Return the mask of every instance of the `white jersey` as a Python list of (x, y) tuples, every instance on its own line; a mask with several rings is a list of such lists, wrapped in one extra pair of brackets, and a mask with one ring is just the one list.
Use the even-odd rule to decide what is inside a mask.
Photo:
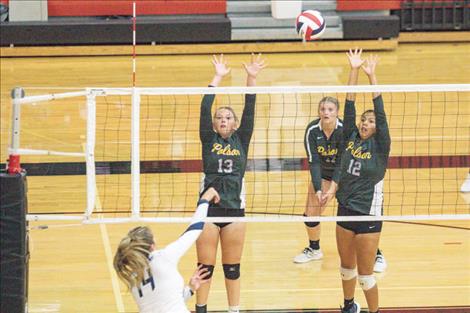
[(178, 239), (161, 250), (151, 252), (149, 256), (149, 261), (150, 267), (144, 280), (139, 287), (133, 287), (131, 291), (134, 298), (139, 308), (139, 313), (190, 313), (185, 304), (184, 289), (184, 281), (177, 268), (180, 259), (193, 244), (202, 232), (204, 224), (203, 219), (207, 216), (207, 212), (209, 203), (205, 200), (201, 200), (189, 226), (183, 234)]

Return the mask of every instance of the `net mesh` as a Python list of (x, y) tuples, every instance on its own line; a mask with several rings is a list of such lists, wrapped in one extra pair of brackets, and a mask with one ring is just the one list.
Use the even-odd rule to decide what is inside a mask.
[(131, 97), (127, 96), (107, 96), (96, 98), (96, 137), (95, 154), (97, 201), (97, 211), (105, 213), (123, 211), (130, 211), (131, 203), (131, 188), (130, 169), (131, 147)]
[[(469, 205), (459, 192), (459, 187), (467, 175), (470, 164), (470, 86), (465, 84), (463, 90), (430, 91), (382, 92), (392, 140), (391, 154), (384, 182), (384, 216), (405, 216), (470, 215)], [(293, 91), (286, 87), (282, 92), (265, 90), (257, 95), (254, 131), (249, 149), (247, 170), (245, 175), (247, 216), (301, 216), (304, 212), (310, 176), (303, 140), (306, 126), (317, 117), (318, 102), (325, 96), (335, 96), (341, 104), (340, 115), (342, 119), (345, 93), (326, 87), (324, 92)], [(140, 180), (140, 216), (155, 218), (191, 216), (197, 199), (202, 175), (201, 144), (199, 140), (199, 118), (202, 93), (197, 94), (192, 88), (189, 93), (160, 94), (155, 90), (141, 92), (139, 118), (134, 120), (139, 124)], [(94, 164), (96, 168), (96, 199), (94, 212), (113, 218), (130, 217), (132, 209), (132, 183), (131, 166), (132, 144), (132, 97), (128, 91), (110, 90), (97, 94), (93, 102), (96, 108)], [(226, 94), (219, 90), (213, 108), (230, 105), (240, 118), (244, 104), (243, 92)], [(83, 140), (84, 127), (83, 98), (60, 99), (61, 104), (80, 103), (78, 114), (80, 123), (57, 134), (68, 138), (68, 134), (78, 132)], [(57, 108), (57, 100), (51, 100), (41, 109), (42, 125), (50, 122), (48, 112), (53, 111), (54, 115), (72, 116), (76, 113)], [(371, 92), (357, 92), (356, 115), (373, 108)], [(48, 141), (55, 141), (56, 150), (62, 150), (72, 142), (58, 139), (51, 135)], [(337, 203), (333, 200), (325, 210), (323, 216), (335, 216)], [(22, 133), (34, 133), (34, 124), (23, 125)], [(30, 142), (27, 148), (40, 149), (43, 145)], [(77, 212), (76, 207), (70, 212), (62, 206), (62, 213)], [(49, 213), (46, 208), (32, 214)], [(45, 171), (43, 179), (53, 180)], [(79, 177), (63, 176), (72, 181)], [(63, 161), (59, 156), (51, 163)], [(79, 178), (83, 187), (83, 175)], [(41, 163), (34, 159), (32, 163)]]

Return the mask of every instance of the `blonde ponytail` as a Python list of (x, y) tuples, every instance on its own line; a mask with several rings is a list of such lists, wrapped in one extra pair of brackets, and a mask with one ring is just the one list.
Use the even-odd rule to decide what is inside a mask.
[(148, 256), (151, 251), (151, 247), (154, 243), (153, 239), (153, 235), (151, 231), (148, 227), (136, 227), (130, 231), (121, 241), (116, 252), (114, 259), (114, 267), (119, 277), (128, 287), (130, 289), (134, 286), (138, 286), (143, 280), (145, 271), (149, 265)]

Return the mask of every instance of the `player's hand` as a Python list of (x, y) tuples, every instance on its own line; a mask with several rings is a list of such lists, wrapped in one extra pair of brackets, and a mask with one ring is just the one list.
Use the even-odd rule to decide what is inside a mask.
[(251, 61), (249, 64), (245, 63), (243, 63), (245, 69), (249, 77), (257, 78), (256, 77), (259, 72), (267, 66), (266, 61), (265, 59), (262, 59), (262, 56), (260, 52), (256, 57), (254, 53), (252, 53), (251, 56)]
[(363, 65), (364, 61), (361, 56), (362, 52), (362, 49), (358, 49), (357, 46), (354, 50), (350, 49), (349, 52), (346, 53), (349, 60), (350, 65), (352, 69), (357, 69), (361, 67)]
[(322, 200), (323, 194), (321, 190), (320, 190), (318, 191), (317, 191), (315, 195), (317, 198), (319, 205), (322, 206)]
[(333, 180), (330, 185), (330, 187), (326, 192), (322, 194), (322, 199), (320, 203), (321, 203), (322, 208), (326, 206), (334, 197), (336, 193), (337, 189), (337, 185)]
[(199, 289), (202, 284), (206, 283), (211, 279), (206, 279), (207, 277), (210, 273), (207, 269), (208, 268), (203, 268), (202, 264), (198, 266), (198, 267), (190, 279), (189, 284), (188, 284), (192, 291), (195, 291)]
[(215, 55), (213, 55), (212, 65), (213, 63), (215, 70), (215, 72), (216, 76), (223, 77), (230, 73), (231, 70), (232, 69), (227, 66), (227, 62), (224, 58), (224, 55), (222, 54), (218, 57)]
[(367, 75), (370, 76), (374, 74), (375, 74), (376, 65), (378, 64), (379, 60), (379, 59), (378, 55), (374, 54), (375, 55), (371, 55), (367, 58), (362, 66), (362, 68)]
[(322, 195), (321, 203), (320, 201), (322, 208), (326, 206), (329, 202), (334, 197), (334, 193), (330, 192), (327, 192)]
[(220, 201), (220, 197), (217, 191), (212, 187), (211, 187), (207, 189), (201, 197), (201, 199), (203, 199), (209, 202), (217, 203)]

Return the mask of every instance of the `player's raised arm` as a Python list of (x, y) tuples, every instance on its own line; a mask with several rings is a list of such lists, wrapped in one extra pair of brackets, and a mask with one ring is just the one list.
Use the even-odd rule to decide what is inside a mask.
[(261, 53), (255, 56), (254, 52), (251, 55), (251, 59), (250, 63), (243, 63), (245, 69), (247, 73), (247, 86), (256, 86), (256, 80), (257, 76), (261, 70), (268, 66), (265, 59), (263, 59)]
[(209, 188), (201, 197), (199, 201), (198, 200), (198, 205), (191, 222), (189, 226), (181, 236), (175, 241), (163, 249), (162, 254), (169, 258), (168, 259), (177, 263), (180, 259), (197, 239), (201, 233), (203, 229), (204, 225), (204, 218), (206, 218), (209, 205), (210, 202), (218, 203), (220, 200), (219, 195), (214, 188)]
[[(377, 85), (377, 79), (375, 69), (376, 71), (376, 67), (379, 62), (379, 60), (378, 55), (370, 55), (367, 59), (366, 57), (364, 64), (361, 66), (363, 70), (366, 74), (368, 76), (369, 82), (372, 85)], [(377, 91), (373, 93), (373, 97), (374, 99), (381, 95), (381, 93)]]
[[(254, 126), (255, 105), (256, 101), (256, 94), (245, 94), (245, 104), (240, 125), (239, 129), (239, 133), (242, 141), (246, 148), (246, 150), (250, 140), (253, 132)], [(261, 70), (267, 66), (265, 61), (260, 54), (256, 56), (252, 54), (250, 63), (243, 63), (245, 69), (247, 74), (247, 86), (256, 86), (256, 79)]]
[[(200, 139), (203, 143), (210, 140), (213, 133), (212, 122), (211, 109), (215, 98), (214, 94), (204, 95), (201, 103), (200, 122)], [(229, 74), (231, 70), (227, 65), (227, 62), (222, 54), (218, 57), (214, 55), (212, 61), (214, 68), (215, 73), (213, 78), (209, 86), (212, 87), (217, 87), (225, 76)]]
[[(388, 158), (390, 152), (391, 140), (388, 124), (385, 112), (384, 107), (383, 99), (380, 92), (377, 91), (373, 93), (374, 110), (376, 119), (376, 133), (377, 141), (381, 150), (382, 157)], [(371, 55), (366, 59), (364, 64), (362, 67), (364, 71), (367, 75), (371, 85), (377, 85), (376, 69), (379, 59), (377, 55)]]
[[(364, 62), (361, 57), (362, 53), (362, 49), (355, 48), (354, 50), (350, 49), (349, 52), (346, 53), (350, 64), (350, 72), (348, 81), (348, 85), (350, 86), (357, 85), (358, 80), (359, 70), (363, 64)], [(346, 99), (351, 101), (355, 101), (356, 96), (356, 92), (350, 92), (346, 94)]]
[[(355, 126), (356, 118), (355, 103), (356, 93), (352, 92), (348, 92), (346, 96), (346, 102), (344, 110), (344, 129), (343, 133), (345, 139), (349, 138), (354, 129), (356, 129), (356, 124)], [(363, 63), (364, 62), (361, 57), (362, 49), (357, 49), (357, 47), (354, 51), (350, 49), (347, 55), (350, 65), (350, 73), (348, 81), (349, 86), (357, 85), (359, 70)]]
[(210, 84), (209, 85), (213, 87), (218, 87), (223, 78), (230, 73), (231, 69), (231, 68), (228, 67), (228, 62), (225, 58), (223, 54), (221, 54), (218, 58), (215, 54), (213, 57), (212, 63), (214, 66), (215, 74)]

